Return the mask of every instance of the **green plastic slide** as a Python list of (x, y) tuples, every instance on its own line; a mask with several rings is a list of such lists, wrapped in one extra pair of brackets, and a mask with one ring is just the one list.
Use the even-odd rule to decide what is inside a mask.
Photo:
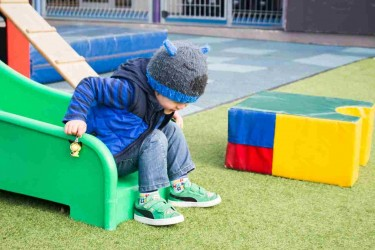
[(74, 140), (73, 136), (67, 136), (63, 131), (63, 125), (61, 121), (69, 103), (70, 95), (53, 89), (35, 82), (19, 74), (0, 61), (0, 165), (0, 189), (52, 201), (70, 206), (70, 217), (75, 220), (80, 221), (109, 230), (114, 230), (118, 224), (133, 217), (133, 203), (138, 194), (138, 182), (136, 173), (130, 175), (125, 178), (118, 179), (115, 162), (109, 150), (103, 143), (93, 136), (86, 134), (80, 140), (83, 144), (79, 159), (70, 155), (69, 140)]

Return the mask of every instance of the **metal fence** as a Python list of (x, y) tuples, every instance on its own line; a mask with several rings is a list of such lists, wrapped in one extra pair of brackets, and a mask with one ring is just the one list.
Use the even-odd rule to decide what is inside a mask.
[(219, 0), (164, 0), (161, 5), (162, 15), (162, 21), (169, 22), (186, 22), (209, 23), (225, 23), (227, 19), (227, 15), (226, 6), (229, 1)]
[(45, 8), (44, 15), (48, 17), (71, 18), (94, 19), (125, 20), (123, 21), (152, 22), (152, 0), (43, 0)]
[[(158, 0), (160, 1), (152, 0), (42, 0), (45, 5), (45, 16), (50, 17), (68, 18), (101, 19), (109, 19), (126, 21), (149, 22), (160, 19), (161, 22), (171, 23), (176, 22), (195, 23), (200, 24), (239, 25), (268, 26), (282, 27), (283, 5), (283, 0)], [(158, 16), (153, 19), (153, 14)]]
[(226, 1), (222, 0), (164, 0), (162, 7), (162, 16), (165, 22), (180, 22), (213, 23), (231, 25), (245, 25), (268, 26), (281, 26), (282, 22), (282, 14), (283, 0), (230, 0)]
[(253, 25), (270, 26), (279, 25), (281, 26), (282, 22), (283, 4), (283, 0), (234, 0), (232, 7), (232, 23), (238, 25)]

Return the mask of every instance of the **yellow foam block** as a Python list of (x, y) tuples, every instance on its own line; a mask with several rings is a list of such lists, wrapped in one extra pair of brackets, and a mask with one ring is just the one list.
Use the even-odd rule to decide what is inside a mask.
[(366, 166), (370, 157), (372, 137), (374, 124), (375, 110), (375, 105), (370, 108), (364, 107), (340, 107), (335, 110), (339, 113), (349, 115), (360, 117), (362, 118), (362, 130), (361, 137), (360, 156), (360, 160), (359, 165)]
[(358, 175), (362, 127), (362, 120), (359, 119), (355, 122), (351, 122), (332, 120), (318, 119), (300, 116), (277, 114), (276, 119), (275, 138), (272, 175), (303, 180), (333, 184), (346, 187), (351, 186), (356, 182)]

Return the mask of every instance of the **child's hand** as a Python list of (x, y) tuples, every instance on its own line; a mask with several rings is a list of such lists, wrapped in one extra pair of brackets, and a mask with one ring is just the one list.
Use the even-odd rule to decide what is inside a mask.
[(81, 120), (70, 120), (72, 121), (68, 121), (65, 125), (64, 132), (69, 135), (77, 135), (75, 136), (80, 137), (86, 132), (87, 128), (87, 123)]
[(181, 115), (176, 111), (175, 112), (172, 118), (174, 119), (176, 124), (182, 129), (183, 129), (183, 119)]

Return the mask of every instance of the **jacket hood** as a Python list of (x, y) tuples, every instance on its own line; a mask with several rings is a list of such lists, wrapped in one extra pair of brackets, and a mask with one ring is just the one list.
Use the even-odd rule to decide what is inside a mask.
[(134, 59), (127, 61), (127, 62), (120, 65), (117, 70), (113, 73), (111, 77), (114, 78), (121, 78), (126, 80), (132, 84), (137, 85), (144, 91), (148, 94), (152, 96), (155, 96), (154, 91), (150, 85), (149, 86), (148, 80), (146, 74), (147, 66), (150, 60), (151, 59), (145, 58), (136, 58), (138, 59)]

